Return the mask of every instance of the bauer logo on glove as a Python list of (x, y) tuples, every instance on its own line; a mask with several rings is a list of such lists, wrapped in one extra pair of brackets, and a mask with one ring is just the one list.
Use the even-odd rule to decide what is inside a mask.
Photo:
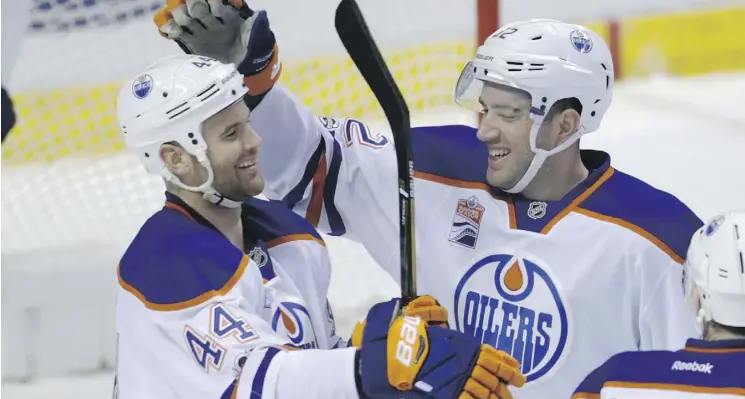
[(426, 334), (425, 325), (420, 317), (404, 316), (395, 320), (390, 327), (390, 337), (394, 337), (397, 330), (399, 339), (397, 341), (392, 339), (388, 340), (388, 378), (391, 385), (401, 390), (407, 390), (411, 389), (414, 380), (418, 372), (421, 361), (428, 353), (429, 349)]

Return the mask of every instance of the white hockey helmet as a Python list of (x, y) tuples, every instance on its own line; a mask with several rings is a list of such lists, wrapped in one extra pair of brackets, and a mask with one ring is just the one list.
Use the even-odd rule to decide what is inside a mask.
[[(745, 211), (738, 211), (719, 214), (694, 234), (690, 243), (684, 268), (684, 284), (686, 296), (690, 303), (699, 303), (698, 320), (701, 332), (705, 322), (712, 321), (725, 326), (736, 327), (745, 327)], [(698, 297), (693, 297), (695, 286), (698, 291)]]
[[(583, 26), (545, 19), (534, 19), (508, 24), (490, 36), (478, 49), (475, 59), (466, 65), (460, 76), (455, 88), (455, 102), (464, 107), (481, 113), (483, 107), (478, 103), (485, 82), (508, 86), (524, 91), (531, 96), (530, 116), (534, 120), (530, 135), (530, 146), (535, 156), (527, 171), (514, 187), (503, 190), (512, 193), (521, 192), (535, 176), (547, 157), (560, 152), (567, 148), (584, 134), (597, 130), (603, 117), (611, 102), (614, 80), (612, 54), (604, 40), (593, 31)], [(578, 131), (561, 145), (549, 150), (537, 148), (537, 135), (543, 120), (556, 101), (567, 98), (577, 98), (583, 107)]]
[[(210, 58), (192, 55), (178, 55), (160, 59), (146, 68), (141, 74), (125, 83), (120, 90), (117, 104), (119, 121), (126, 145), (134, 150), (148, 172), (161, 175), (168, 181), (186, 190), (204, 193), (204, 198), (213, 203), (228, 207), (239, 207), (240, 203), (226, 198), (212, 187), (214, 180), (214, 172), (206, 155), (207, 149), (201, 126), (205, 120), (242, 99), (247, 90), (242, 77), (233, 64), (225, 64)], [(159, 154), (162, 144), (176, 142), (199, 161), (208, 172), (208, 179), (199, 186), (187, 186), (167, 169)]]

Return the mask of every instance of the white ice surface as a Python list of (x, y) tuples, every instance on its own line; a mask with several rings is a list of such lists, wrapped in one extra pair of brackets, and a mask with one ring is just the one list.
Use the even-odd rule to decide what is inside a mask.
[[(745, 114), (742, 95), (745, 91), (745, 74), (734, 74), (682, 79), (659, 78), (640, 81), (628, 81), (618, 85), (613, 104), (603, 123), (601, 130), (583, 139), (583, 147), (610, 151), (616, 167), (644, 179), (650, 183), (675, 194), (705, 219), (722, 210), (745, 207)], [(359, 245), (341, 239), (327, 238), (334, 265), (330, 298), (334, 306), (340, 331), (348, 333), (356, 319), (362, 316), (370, 304), (396, 295), (397, 290), (389, 278), (380, 271)], [(3, 383), (2, 397), (8, 399), (89, 399), (110, 397), (113, 376), (111, 372), (91, 375), (40, 380), (24, 383)], [(414, 117), (415, 124), (434, 124), (451, 123), (460, 116), (440, 113), (436, 116), (418, 115)]]

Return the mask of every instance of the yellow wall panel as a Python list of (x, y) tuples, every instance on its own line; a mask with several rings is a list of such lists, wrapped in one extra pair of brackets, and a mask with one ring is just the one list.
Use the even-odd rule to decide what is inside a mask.
[(745, 70), (745, 7), (693, 13), (687, 13), (630, 19), (622, 22), (620, 37), (620, 59), (624, 76), (642, 77), (652, 74), (663, 74), (687, 76), (722, 71)]

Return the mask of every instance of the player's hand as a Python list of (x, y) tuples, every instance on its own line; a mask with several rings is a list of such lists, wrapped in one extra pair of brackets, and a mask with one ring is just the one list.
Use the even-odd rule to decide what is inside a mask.
[(225, 63), (233, 63), (244, 77), (250, 96), (256, 96), (267, 92), (280, 76), (281, 66), (275, 37), (270, 27), (266, 11), (253, 12), (243, 0), (167, 0), (166, 6), (154, 14), (154, 20), (162, 36), (177, 42), (184, 52), (213, 58)]
[[(418, 316), (430, 326), (435, 326), (448, 327), (448, 312), (446, 308), (442, 307), (434, 297), (427, 295), (417, 297), (405, 306), (401, 314), (408, 316)], [(366, 319), (356, 323), (350, 341), (348, 342), (349, 346), (360, 347), (366, 322)], [(393, 298), (391, 300), (377, 304), (376, 306), (384, 306), (390, 309), (392, 314), (398, 314), (400, 309), (401, 302), (400, 298)]]
[(402, 314), (408, 316), (416, 316), (422, 318), (422, 320), (426, 322), (428, 326), (435, 326), (448, 327), (448, 311), (433, 297), (428, 295), (424, 295), (418, 297), (410, 302), (405, 306)]
[(359, 378), (358, 385), (361, 395), (373, 398), (416, 398), (501, 399), (512, 399), (507, 387), (511, 385), (519, 387), (523, 386), (526, 380), (524, 375), (520, 373), (518, 362), (507, 354), (459, 332), (439, 327), (430, 327), (419, 317), (397, 316), (397, 310), (385, 303), (374, 306), (369, 312), (362, 340), (357, 370)]

